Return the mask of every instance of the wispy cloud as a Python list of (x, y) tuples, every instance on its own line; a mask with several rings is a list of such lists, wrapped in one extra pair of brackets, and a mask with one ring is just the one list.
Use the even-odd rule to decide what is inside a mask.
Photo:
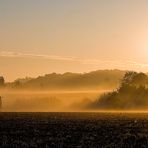
[(28, 53), (30, 54), (26, 53), (14, 52), (0, 52), (0, 56), (3, 57), (8, 57), (12, 58), (10, 57), (15, 58), (38, 58), (42, 59), (57, 60), (71, 61), (75, 61), (77, 59), (73, 57), (60, 56), (52, 55), (38, 54), (32, 54)]
[(89, 65), (93, 65), (97, 66), (102, 67), (103, 64), (103, 67), (108, 67), (121, 68), (125, 68), (125, 69), (129, 67), (136, 68), (148, 68), (148, 63), (139, 63), (135, 61), (129, 60), (107, 60), (91, 59), (83, 59), (75, 57), (69, 56), (61, 56), (53, 55), (37, 54), (28, 53), (12, 52), (6, 52), (2, 51), (4, 52), (0, 52), (0, 57), (15, 58), (26, 58), (43, 59), (50, 60), (70, 62), (76, 62), (80, 64)]

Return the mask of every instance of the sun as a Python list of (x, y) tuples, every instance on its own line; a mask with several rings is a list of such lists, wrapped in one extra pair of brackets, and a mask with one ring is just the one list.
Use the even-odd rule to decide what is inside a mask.
[(147, 58), (148, 60), (148, 40), (144, 39), (144, 40), (140, 42), (139, 46), (136, 47), (138, 47), (137, 50), (137, 54), (139, 55), (136, 55), (141, 57), (142, 55), (143, 58)]

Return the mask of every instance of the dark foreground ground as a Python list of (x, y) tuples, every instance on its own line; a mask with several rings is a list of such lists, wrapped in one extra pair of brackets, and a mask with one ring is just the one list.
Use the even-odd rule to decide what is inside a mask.
[(124, 148), (132, 147), (139, 148), (144, 147), (148, 147), (148, 114), (140, 113), (138, 114), (134, 113), (0, 113), (0, 147), (12, 147), (10, 148), (17, 147), (26, 148), (30, 147), (47, 148), (88, 148), (115, 147), (119, 148), (120, 147), (126, 147)]

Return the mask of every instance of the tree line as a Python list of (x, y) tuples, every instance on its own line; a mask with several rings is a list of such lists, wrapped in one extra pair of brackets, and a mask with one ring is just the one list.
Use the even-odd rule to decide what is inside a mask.
[(133, 71), (130, 71), (126, 73), (121, 81), (120, 85), (117, 89), (112, 91), (113, 92), (106, 93), (102, 95), (92, 103), (88, 106), (94, 109), (108, 109), (112, 110), (117, 109), (139, 109), (148, 109), (148, 77), (146, 74), (142, 73), (138, 73)]

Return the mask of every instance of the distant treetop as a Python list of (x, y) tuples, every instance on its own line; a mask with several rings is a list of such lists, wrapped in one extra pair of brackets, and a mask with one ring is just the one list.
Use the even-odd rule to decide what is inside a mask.
[(3, 86), (5, 82), (4, 77), (2, 76), (0, 76), (0, 86)]

